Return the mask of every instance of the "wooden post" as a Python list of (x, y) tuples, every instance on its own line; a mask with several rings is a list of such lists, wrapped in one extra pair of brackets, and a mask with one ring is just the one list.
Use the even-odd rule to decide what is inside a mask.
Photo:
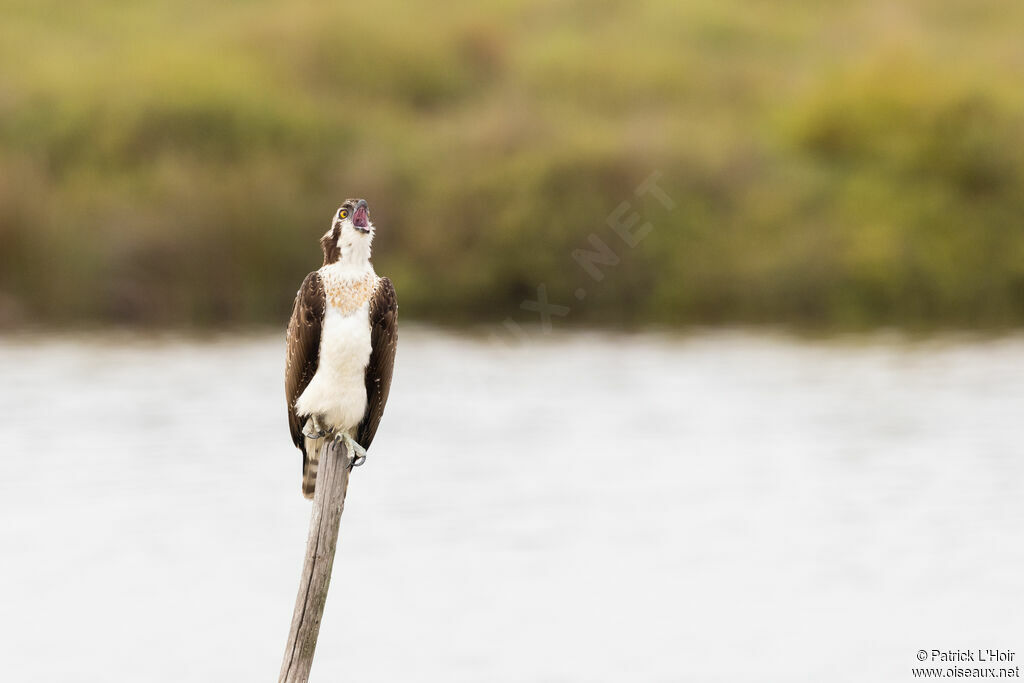
[(350, 470), (350, 458), (345, 442), (333, 440), (323, 448), (318, 469), (305, 559), (284, 658), (278, 683), (306, 683), (309, 676), (329, 586)]

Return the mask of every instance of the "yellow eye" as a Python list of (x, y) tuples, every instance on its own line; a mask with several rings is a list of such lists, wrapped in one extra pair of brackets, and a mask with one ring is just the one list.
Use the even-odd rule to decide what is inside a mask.
[(349, 212), (348, 210), (343, 208), (339, 210), (338, 214), (338, 218), (340, 219), (344, 219), (348, 216)]

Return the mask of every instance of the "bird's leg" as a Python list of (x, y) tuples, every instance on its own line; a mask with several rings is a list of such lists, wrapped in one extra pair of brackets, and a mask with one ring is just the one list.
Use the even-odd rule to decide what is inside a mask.
[(327, 430), (321, 425), (317, 415), (312, 413), (307, 421), (303, 429), (303, 435), (308, 438), (315, 440), (323, 437), (327, 434)]
[(363, 465), (367, 456), (367, 451), (360, 445), (346, 432), (340, 432), (334, 437), (336, 441), (342, 441), (346, 444), (351, 459), (349, 469)]

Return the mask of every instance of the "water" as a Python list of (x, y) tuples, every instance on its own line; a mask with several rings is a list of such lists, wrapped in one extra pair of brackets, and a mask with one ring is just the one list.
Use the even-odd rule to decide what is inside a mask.
[[(510, 348), (425, 330), (403, 332), (391, 401), (367, 465), (353, 474), (313, 680), (486, 682), (639, 681), (908, 681), (919, 648), (1010, 648), (1024, 658), (1024, 484), (1020, 428), (1024, 405), (1024, 340), (836, 343), (818, 344), (736, 333), (677, 339), (579, 334)], [(283, 653), (306, 539), (309, 505), (300, 495), (300, 458), (289, 442), (283, 406), (283, 341), (279, 336), (208, 341), (17, 338), (0, 341), (0, 656), (6, 681), (274, 681)]]

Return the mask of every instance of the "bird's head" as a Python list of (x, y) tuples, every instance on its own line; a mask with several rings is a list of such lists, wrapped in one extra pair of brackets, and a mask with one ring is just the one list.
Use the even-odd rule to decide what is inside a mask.
[(320, 240), (324, 253), (324, 265), (344, 260), (355, 262), (369, 259), (371, 245), (374, 234), (374, 226), (369, 217), (368, 205), (365, 199), (348, 199), (335, 211), (330, 227)]

